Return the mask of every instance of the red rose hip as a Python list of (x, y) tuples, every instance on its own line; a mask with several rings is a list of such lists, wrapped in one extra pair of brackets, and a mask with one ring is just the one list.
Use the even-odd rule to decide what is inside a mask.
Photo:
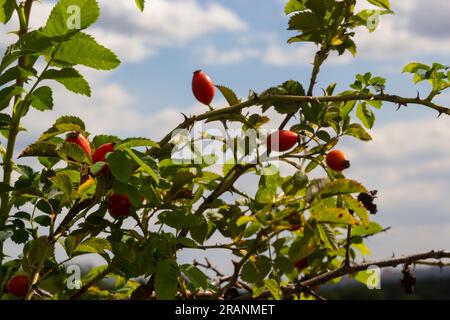
[(17, 297), (21, 298), (25, 298), (29, 290), (30, 286), (30, 282), (31, 282), (29, 277), (25, 275), (14, 275), (8, 282), (6, 288), (9, 293)]
[[(96, 163), (102, 161), (102, 162), (106, 162), (106, 155), (114, 151), (114, 143), (107, 143), (100, 146), (100, 147), (95, 150), (92, 156), (93, 163)], [(105, 164), (101, 170), (100, 172), (106, 175), (109, 174), (109, 169), (107, 164)]]
[(302, 270), (308, 267), (308, 262), (306, 257), (301, 259), (300, 259), (294, 262), (294, 266), (299, 270)]
[(280, 130), (270, 134), (267, 138), (267, 145), (270, 150), (279, 152), (283, 152), (288, 150), (295, 146), (299, 141), (299, 136), (297, 133), (287, 130)]
[(350, 167), (350, 162), (342, 151), (336, 149), (329, 152), (326, 157), (326, 163), (329, 168), (335, 171), (342, 171)]
[(206, 105), (210, 105), (215, 95), (215, 88), (213, 83), (210, 77), (202, 71), (200, 70), (194, 72), (192, 82), (192, 91), (196, 99), (200, 102)]
[(91, 149), (90, 144), (87, 138), (83, 136), (80, 132), (76, 131), (74, 131), (67, 134), (65, 142), (70, 143), (74, 143), (78, 145), (84, 150), (86, 154), (90, 156), (91, 154)]
[(114, 218), (125, 217), (126, 217), (130, 215), (130, 207), (131, 205), (127, 195), (112, 194), (109, 198), (108, 201), (108, 211)]

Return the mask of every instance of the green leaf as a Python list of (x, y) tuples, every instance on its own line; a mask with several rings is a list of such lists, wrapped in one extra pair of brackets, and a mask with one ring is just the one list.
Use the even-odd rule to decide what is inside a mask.
[(247, 282), (252, 283), (258, 282), (266, 277), (269, 273), (271, 269), (272, 265), (270, 260), (267, 256), (260, 255), (253, 259), (247, 261), (244, 265), (242, 269), (242, 279)]
[(157, 264), (155, 280), (155, 289), (157, 298), (161, 300), (169, 300), (174, 299), (178, 290), (178, 283), (177, 278), (179, 274), (178, 266), (175, 260), (169, 259), (161, 261)]
[(60, 0), (54, 7), (51, 12), (46, 24), (42, 31), (46, 35), (50, 37), (59, 37), (87, 28), (97, 20), (99, 16), (99, 7), (96, 0)]
[(358, 193), (364, 192), (367, 193), (367, 189), (363, 185), (356, 181), (347, 179), (337, 179), (330, 182), (325, 185), (319, 192), (317, 196), (318, 198), (323, 199), (331, 197), (338, 195)]
[(363, 226), (367, 228), (369, 225), (369, 214), (367, 209), (356, 199), (350, 196), (345, 196), (345, 201), (347, 204), (348, 208), (354, 212), (358, 217), (362, 223)]
[(265, 287), (270, 293), (275, 300), (281, 300), (281, 290), (279, 286), (277, 281), (274, 279), (265, 279), (264, 282)]
[(372, 140), (372, 137), (370, 135), (360, 124), (354, 123), (355, 124), (350, 124), (344, 133), (346, 135), (352, 136), (360, 140), (364, 141), (368, 141)]
[(122, 151), (115, 151), (109, 155), (106, 160), (109, 163), (110, 169), (114, 177), (120, 181), (124, 182), (128, 181), (131, 175), (132, 171), (132, 163), (125, 153)]
[(30, 236), (28, 232), (26, 230), (22, 229), (16, 229), (11, 237), (11, 240), (18, 244), (22, 244), (27, 242)]
[(140, 167), (141, 170), (150, 175), (150, 177), (152, 177), (155, 182), (158, 182), (159, 181), (159, 177), (158, 176), (152, 168), (140, 158), (138, 156), (133, 150), (129, 149), (125, 149), (126, 152), (133, 158)]
[(53, 40), (45, 36), (42, 32), (36, 30), (25, 34), (14, 44), (10, 45), (7, 49), (1, 63), (0, 68), (0, 74), (8, 66), (21, 56), (28, 55), (33, 55), (38, 54), (45, 50), (49, 48), (53, 45)]
[(216, 86), (225, 98), (230, 106), (235, 105), (241, 102), (241, 101), (234, 92), (233, 90), (227, 87), (220, 85), (216, 85)]
[(349, 101), (342, 103), (341, 107), (341, 111), (340, 113), (342, 118), (344, 118), (348, 116), (349, 114), (354, 108), (356, 104), (356, 101), (352, 100), (354, 101)]
[(45, 141), (56, 136), (60, 134), (72, 131), (78, 131), (84, 133), (85, 128), (85, 124), (80, 118), (73, 116), (60, 116), (55, 122), (53, 126), (41, 135), (38, 141)]
[(43, 86), (43, 87), (38, 88), (33, 92), (30, 94), (29, 98), (32, 106), (39, 111), (52, 110), (53, 106), (53, 101), (52, 92), (51, 88), (47, 86)]
[(54, 58), (57, 62), (59, 61), (73, 65), (77, 65), (78, 64), (100, 70), (110, 70), (115, 68), (121, 63), (117, 57), (112, 51), (97, 43), (93, 37), (84, 33), (78, 33), (72, 37), (67, 41), (62, 43)]
[(60, 158), (66, 161), (70, 161), (79, 162), (77, 163), (85, 162), (86, 158), (86, 154), (84, 150), (77, 144), (73, 143), (62, 143), (56, 150), (57, 153)]
[(145, 2), (145, 0), (135, 0), (135, 2), (137, 6), (141, 12), (144, 10)]
[(11, 81), (14, 81), (19, 78), (23, 78), (23, 79), (37, 75), (35, 70), (30, 70), (17, 66), (15, 66), (5, 71), (0, 77), (0, 86), (2, 86), (7, 83)]
[(67, 89), (70, 91), (88, 96), (91, 96), (91, 90), (89, 84), (78, 71), (72, 68), (64, 68), (59, 70), (53, 69), (48, 70), (42, 74), (42, 79), (51, 79), (56, 81), (63, 85)]
[(152, 140), (145, 138), (128, 138), (124, 140), (123, 140), (115, 145), (115, 150), (121, 150), (134, 147), (154, 147), (159, 148), (158, 144)]
[(158, 219), (163, 223), (170, 227), (174, 228), (178, 230), (186, 228), (190, 228), (195, 226), (199, 226), (202, 222), (201, 219), (196, 216), (191, 214), (187, 214), (180, 210), (176, 210), (172, 211), (165, 211), (159, 214)]
[(14, 86), (10, 86), (0, 90), (0, 110), (2, 110), (8, 107), (12, 98), (17, 95), (19, 95), (25, 92), (25, 91), (22, 87)]
[(2, 243), (6, 240), (10, 238), (14, 233), (12, 230), (6, 229), (8, 230), (1, 230), (0, 233), (0, 243)]
[(295, 0), (289, 0), (286, 4), (284, 10), (286, 15), (288, 15), (294, 12), (297, 12), (305, 9), (305, 5), (301, 2), (303, 1)]
[(357, 116), (361, 121), (366, 128), (370, 129), (373, 127), (375, 120), (375, 116), (373, 112), (368, 108), (367, 104), (363, 102), (364, 103), (359, 103), (357, 109), (356, 114)]
[(26, 157), (58, 157), (58, 153), (56, 151), (56, 145), (52, 143), (42, 142), (37, 142), (35, 143), (30, 145), (20, 153), (19, 158)]
[(301, 12), (291, 17), (289, 21), (289, 26), (288, 30), (296, 30), (303, 31), (314, 30), (322, 27), (323, 26), (322, 22), (314, 13), (308, 12)]
[(70, 176), (64, 173), (57, 173), (51, 180), (65, 195), (70, 196), (70, 195), (72, 191), (72, 182)]
[(208, 278), (201, 270), (196, 267), (192, 265), (186, 264), (180, 266), (180, 268), (183, 273), (189, 280), (196, 290), (201, 289), (206, 290), (208, 287)]
[(368, 228), (362, 225), (356, 226), (356, 227), (352, 229), (352, 236), (356, 237), (357, 236), (373, 235), (379, 233), (383, 230), (383, 227), (378, 224), (379, 223), (373, 222), (369, 222)]
[(40, 225), (46, 227), (50, 225), (51, 223), (51, 217), (47, 215), (42, 215), (35, 218), (34, 219), (35, 222)]
[(320, 208), (318, 211), (313, 214), (315, 218), (318, 222), (337, 223), (342, 223), (347, 224), (354, 225), (356, 222), (353, 216), (349, 213), (347, 209), (339, 208)]
[(390, 10), (390, 1), (388, 0), (366, 0), (370, 3), (378, 7), (388, 10)]
[(430, 69), (431, 68), (427, 65), (422, 63), (415, 62), (413, 62), (408, 64), (403, 68), (402, 72), (405, 73), (416, 73), (420, 70), (429, 71)]
[(324, 0), (308, 0), (305, 2), (305, 6), (309, 9), (316, 15), (321, 18), (323, 18), (324, 17), (326, 13), (326, 9)]
[(111, 246), (110, 242), (106, 239), (100, 238), (92, 238), (83, 242), (77, 246), (73, 252), (73, 255), (78, 255), (82, 254), (93, 253), (104, 254), (106, 250), (111, 250)]
[(0, 0), (0, 23), (7, 24), (10, 19), (14, 11), (15, 6), (16, 4), (16, 0)]
[(382, 106), (382, 101), (380, 100), (367, 100), (366, 102), (373, 107), (378, 108), (376, 109), (380, 109)]

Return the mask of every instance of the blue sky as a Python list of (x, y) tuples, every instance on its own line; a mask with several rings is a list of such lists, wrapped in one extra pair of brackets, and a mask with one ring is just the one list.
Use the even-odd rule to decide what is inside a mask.
[[(19, 144), (23, 146), (32, 141), (53, 122), (58, 115), (67, 114), (77, 115), (85, 119), (91, 132), (146, 136), (156, 139), (182, 119), (180, 112), (195, 114), (205, 110), (192, 97), (190, 83), (193, 70), (203, 69), (218, 83), (234, 88), (240, 96), (245, 97), (249, 89), (260, 91), (289, 79), (295, 79), (307, 86), (315, 47), (309, 44), (289, 45), (285, 42), (292, 34), (286, 30), (288, 18), (283, 14), (284, 0), (150, 0), (143, 14), (138, 11), (132, 0), (101, 0), (101, 20), (91, 31), (99, 41), (117, 52), (123, 64), (113, 72), (83, 70), (93, 87), (93, 98), (74, 96), (55, 86), (55, 110), (42, 114), (35, 111), (24, 123), (31, 131), (20, 137)], [(396, 112), (392, 105), (386, 104), (381, 111), (376, 112), (378, 120), (372, 133), (374, 141), (367, 144), (348, 139), (342, 141), (341, 148), (346, 150), (354, 165), (347, 173), (348, 177), (362, 181), (370, 188), (379, 190), (379, 214), (374, 218), (384, 225), (394, 227), (389, 233), (370, 240), (369, 244), (373, 250), (373, 257), (391, 256), (392, 252), (409, 253), (419, 250), (440, 249), (450, 242), (450, 147), (450, 118), (445, 117), (435, 120), (436, 114), (422, 107), (411, 106)], [(324, 87), (333, 82), (338, 82), (338, 89), (345, 90), (357, 73), (371, 72), (388, 78), (387, 92), (415, 97), (417, 89), (427, 93), (428, 85), (414, 86), (409, 76), (401, 73), (402, 66), (411, 61), (449, 63), (450, 49), (450, 1), (391, 0), (396, 16), (383, 16), (378, 31), (371, 34), (361, 28), (357, 35), (358, 54), (355, 59), (348, 55), (333, 57), (325, 64), (319, 77), (319, 87)], [(53, 1), (36, 2), (32, 24), (36, 27), (42, 25)], [(10, 29), (1, 26), (0, 49), (14, 38), (5, 35)], [(443, 105), (450, 106), (450, 94), (438, 98)], [(358, 4), (361, 8), (366, 6), (366, 1), (360, 0)], [(224, 104), (219, 97), (216, 102), (219, 107)]]

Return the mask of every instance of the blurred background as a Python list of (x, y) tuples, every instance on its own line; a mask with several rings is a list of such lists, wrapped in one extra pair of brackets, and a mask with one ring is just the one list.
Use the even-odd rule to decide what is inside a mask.
[[(35, 140), (60, 115), (75, 115), (84, 119), (91, 134), (115, 134), (121, 136), (144, 136), (157, 140), (184, 118), (180, 113), (195, 114), (205, 111), (205, 107), (196, 102), (192, 95), (190, 85), (193, 70), (202, 69), (212, 77), (215, 83), (231, 87), (242, 97), (246, 97), (249, 89), (258, 92), (292, 78), (308, 85), (315, 48), (312, 44), (287, 45), (286, 40), (294, 34), (286, 30), (288, 18), (283, 14), (285, 0), (150, 0), (143, 14), (137, 11), (133, 0), (101, 0), (101, 20), (88, 32), (117, 53), (123, 64), (112, 72), (83, 70), (93, 89), (92, 97), (88, 98), (67, 93), (62, 87), (55, 87), (55, 111), (41, 113), (34, 109), (23, 125), (30, 130), (19, 136), (18, 152)], [(437, 114), (429, 109), (412, 105), (398, 110), (391, 104), (385, 104), (381, 110), (376, 111), (377, 121), (372, 133), (374, 141), (366, 143), (348, 139), (342, 141), (340, 146), (352, 161), (352, 166), (346, 173), (347, 177), (360, 181), (370, 189), (377, 189), (379, 214), (374, 219), (382, 225), (392, 229), (367, 241), (372, 253), (367, 259), (375, 259), (435, 249), (450, 249), (450, 118), (444, 116), (436, 119)], [(354, 58), (347, 53), (342, 56), (332, 56), (322, 68), (316, 93), (321, 94), (320, 88), (334, 82), (338, 83), (337, 90), (346, 90), (356, 74), (368, 72), (388, 79), (386, 92), (415, 97), (418, 89), (424, 97), (429, 89), (428, 84), (413, 86), (411, 76), (401, 73), (403, 66), (411, 61), (447, 63), (450, 52), (450, 1), (391, 0), (395, 15), (382, 16), (376, 32), (370, 33), (364, 28), (359, 28), (356, 39), (359, 54)], [(33, 6), (32, 25), (39, 28), (44, 22), (55, 1), (43, 0)], [(0, 48), (2, 52), (16, 37), (7, 33), (15, 30), (10, 26), (0, 26)], [(449, 291), (449, 273), (436, 270), (430, 277), (448, 280), (434, 282), (444, 286), (448, 297)], [(212, 253), (212, 259), (229, 271), (232, 263), (218, 252)], [(445, 106), (450, 106), (450, 94), (438, 96), (436, 101)], [(213, 104), (217, 107), (226, 106), (219, 96)], [(17, 249), (11, 242), (8, 247), (10, 254), (17, 253)], [(186, 253), (181, 259), (192, 260), (192, 254)], [(400, 278), (400, 269), (396, 271), (395, 284)], [(360, 0), (357, 7), (370, 7)], [(96, 257), (88, 263), (100, 263)]]

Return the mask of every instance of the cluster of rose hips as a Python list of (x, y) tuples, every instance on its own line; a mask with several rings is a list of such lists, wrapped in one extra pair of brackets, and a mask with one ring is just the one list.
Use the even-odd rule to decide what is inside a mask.
[[(114, 193), (108, 199), (107, 203), (108, 207), (108, 211), (112, 217), (116, 218), (121, 217), (125, 217), (129, 216), (130, 212), (130, 208), (131, 204), (126, 194), (122, 195)], [(91, 156), (91, 147), (89, 142), (87, 138), (80, 133), (75, 131), (68, 134), (65, 141), (68, 143), (73, 143), (79, 145), (85, 152), (89, 156)], [(98, 147), (92, 154), (92, 160), (94, 164), (100, 162), (106, 162), (106, 157), (110, 153), (114, 152), (114, 143), (107, 143)], [(110, 175), (110, 171), (107, 162), (102, 167), (97, 174), (102, 174), (106, 176)]]
[[(210, 105), (215, 95), (215, 87), (213, 82), (209, 76), (202, 71), (200, 70), (194, 72), (192, 83), (192, 90), (195, 97), (198, 101), (206, 105)], [(278, 130), (267, 137), (267, 145), (272, 151), (283, 152), (288, 151), (300, 142), (300, 136), (296, 133), (289, 130)], [(342, 171), (350, 167), (350, 163), (343, 152), (339, 150), (334, 150), (327, 153), (326, 162), (329, 168), (335, 171)]]
[[(215, 87), (213, 82), (209, 76), (200, 70), (194, 73), (192, 81), (192, 91), (197, 100), (202, 103), (209, 106), (213, 99), (215, 94)], [(267, 136), (267, 146), (270, 151), (284, 152), (291, 149), (300, 142), (300, 135), (289, 130), (279, 130)], [(326, 165), (332, 170), (340, 172), (350, 167), (350, 163), (343, 152), (339, 150), (331, 150), (326, 157)], [(294, 264), (298, 270), (302, 270), (308, 266), (308, 261), (306, 256), (304, 258), (297, 260)], [(297, 230), (300, 226), (296, 225), (291, 228), (291, 232)], [(373, 203), (369, 202), (372, 204), (371, 208), (373, 211)], [(368, 204), (370, 203), (365, 199)]]

